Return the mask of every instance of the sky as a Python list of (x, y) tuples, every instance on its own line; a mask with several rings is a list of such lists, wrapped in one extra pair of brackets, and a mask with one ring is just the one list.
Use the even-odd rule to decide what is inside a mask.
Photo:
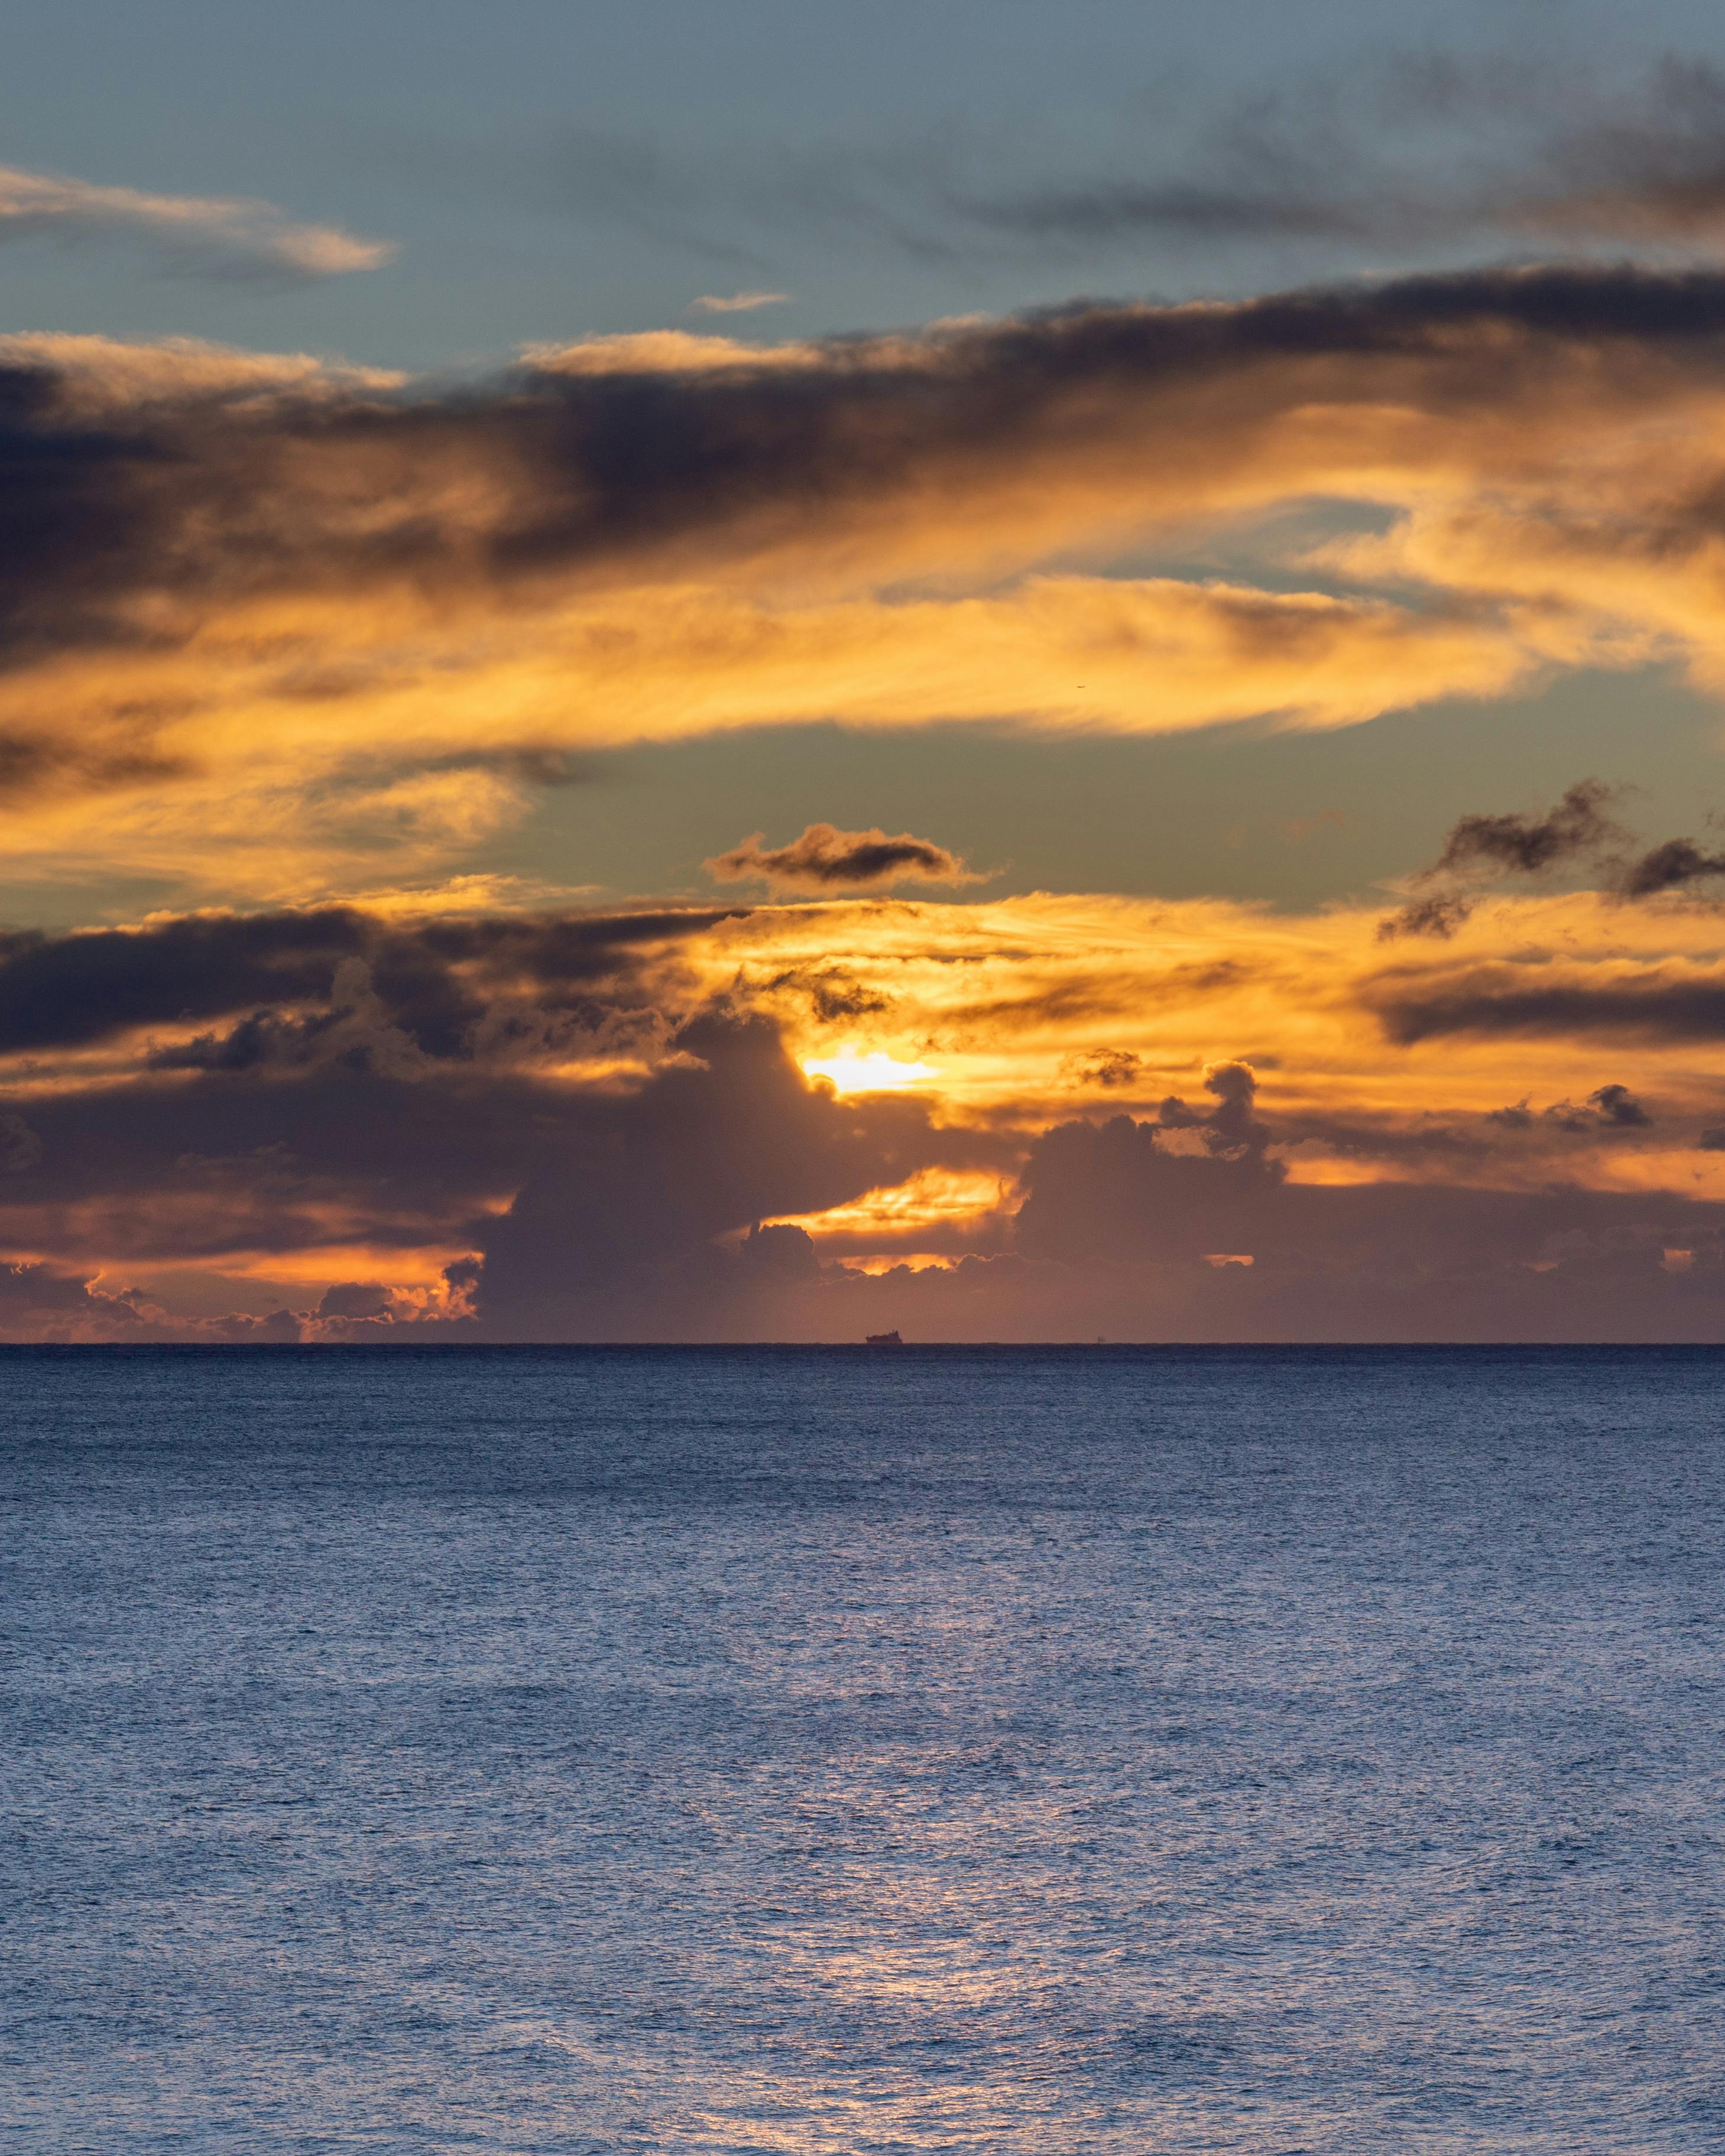
[(1448, 8), (975, 4), (246, 4), (22, 8), (0, 91), (0, 1338), (47, 1341), (860, 1340), (1713, 1339), (1725, 1318), (1725, 29), (1700, 6)]

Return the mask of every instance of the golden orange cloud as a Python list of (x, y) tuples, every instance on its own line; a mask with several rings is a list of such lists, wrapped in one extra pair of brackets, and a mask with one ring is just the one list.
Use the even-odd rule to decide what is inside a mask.
[[(870, 727), (975, 720), (1156, 733), (1260, 716), (1288, 726), (1336, 726), (1449, 696), (1502, 697), (1559, 668), (1678, 660), (1705, 688), (1725, 685), (1712, 502), (1725, 469), (1725, 381), (1716, 357), (1725, 280), (1599, 271), (1506, 274), (1222, 306), (1092, 308), (1034, 321), (956, 323), (915, 336), (762, 347), (670, 331), (531, 354), (516, 376), (458, 393), (287, 357), (74, 338), (0, 341), (0, 369), (28, 388), (28, 430), (50, 445), (19, 512), (33, 529), (0, 699), (4, 838), (20, 873), (76, 879), (125, 870), (260, 900), (444, 875), (526, 811), (536, 755), (822, 717)], [(1316, 504), (1377, 519), (1380, 535), (1316, 548), (1299, 590), (1271, 547), (1264, 583), (1142, 573), (1145, 553), (1198, 549), (1223, 531), (1239, 558), (1260, 520)], [(74, 530), (56, 486), (80, 488)]]
[[(1439, 1207), (1452, 1266), (1478, 1267), (1518, 1220), (1516, 1265), (1555, 1269), (1618, 1235), (1630, 1254), (1687, 1249), (1700, 1294), (1725, 1245), (1725, 915), (1692, 900), (1485, 896), (1448, 942), (1382, 943), (1380, 909), (1292, 915), (1238, 905), (1034, 895), (970, 905), (881, 900), (635, 913), (322, 910), (153, 917), (130, 930), (4, 940), (0, 963), (0, 1337), (154, 1337), (181, 1320), (139, 1314), (194, 1278), (273, 1289), (318, 1337), (371, 1337), (358, 1327), (453, 1322), (512, 1237), (529, 1248), (487, 1306), (515, 1309), (573, 1265), (573, 1283), (516, 1320), (536, 1337), (586, 1322), (645, 1234), (642, 1296), (616, 1324), (745, 1329), (822, 1282), (952, 1278), (952, 1323), (975, 1323), (1014, 1281), (1014, 1326), (1034, 1329), (1086, 1243), (1099, 1206), (1124, 1251), (1173, 1238), (1155, 1262), (1243, 1275), (1272, 1297), (1312, 1237), (1332, 1270), (1363, 1236), (1418, 1271), (1422, 1204)], [(1451, 1218), (1461, 1201), (1500, 1208), (1482, 1227)]]

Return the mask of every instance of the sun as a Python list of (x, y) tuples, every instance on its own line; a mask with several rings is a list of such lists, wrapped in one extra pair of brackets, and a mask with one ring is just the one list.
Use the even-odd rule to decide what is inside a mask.
[(808, 1076), (826, 1078), (840, 1095), (896, 1091), (911, 1087), (937, 1075), (934, 1068), (923, 1063), (899, 1061), (878, 1050), (865, 1054), (850, 1050), (832, 1056), (805, 1059), (801, 1066)]

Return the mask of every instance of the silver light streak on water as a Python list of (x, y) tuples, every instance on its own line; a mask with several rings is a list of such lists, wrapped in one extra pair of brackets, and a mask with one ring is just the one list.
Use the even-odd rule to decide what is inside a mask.
[(0, 2148), (92, 2156), (422, 2151), (518, 2156), (756, 2151), (1012, 2156), (1715, 2151), (1725, 2145), (1722, 1355), (1705, 1351), (0, 1352), (8, 1573)]

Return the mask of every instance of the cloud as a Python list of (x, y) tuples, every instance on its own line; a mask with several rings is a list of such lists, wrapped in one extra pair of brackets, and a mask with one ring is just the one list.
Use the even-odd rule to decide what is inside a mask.
[[(1680, 647), (1725, 677), (1697, 502), (1724, 389), (1714, 359), (1725, 280), (1701, 273), (1558, 270), (1470, 274), (1224, 305), (1100, 307), (774, 348), (667, 332), (536, 353), (499, 380), (449, 387), (201, 348), (18, 339), (0, 346), (0, 425), (16, 480), (0, 529), (0, 731), (15, 778), (0, 829), (19, 874), (146, 874), (267, 901), (377, 881), (380, 850), (403, 876), (432, 875), (522, 818), (545, 759), (617, 743), (819, 717), (873, 726), (973, 720), (1155, 732), (1248, 717), (1332, 726), (1441, 697), (1502, 696), (1568, 665), (1633, 665)], [(1287, 591), (1128, 570), (1160, 538), (1322, 497), (1369, 506), (1383, 537), (1330, 547), (1317, 572), (1355, 589)]]
[(1637, 1096), (1621, 1083), (1611, 1083), (1595, 1089), (1579, 1108), (1566, 1100), (1549, 1106), (1543, 1112), (1547, 1120), (1571, 1132), (1592, 1133), (1601, 1126), (1613, 1129), (1640, 1129), (1651, 1127), (1653, 1121)]
[(285, 1309), (263, 1319), (237, 1312), (215, 1319), (176, 1318), (136, 1288), (113, 1292), (102, 1288), (95, 1276), (63, 1270), (44, 1262), (0, 1263), (0, 1340), (71, 1345), (203, 1342), (211, 1344), (251, 1342), (282, 1344), (299, 1342), (303, 1334), (300, 1322)]
[[(611, 913), (384, 914), (345, 906), (246, 915), (218, 912), (161, 918), (131, 929), (0, 932), (0, 1058), (82, 1053), (135, 1035), (149, 1070), (286, 1070), (332, 1064), (417, 1076), (430, 1064), (480, 1058), (507, 1064), (537, 1056), (614, 1060), (663, 1034), (658, 1011), (678, 991), (678, 950), (728, 917), (716, 908)], [(214, 1031), (195, 1031), (212, 1021), (232, 1021)]]
[(591, 1137), (523, 1189), (508, 1212), (484, 1230), (484, 1270), (476, 1297), (482, 1324), (504, 1337), (548, 1337), (572, 1318), (581, 1337), (710, 1337), (759, 1328), (758, 1288), (801, 1268), (802, 1246), (783, 1237), (728, 1252), (718, 1240), (726, 1230), (787, 1215), (814, 1214), (932, 1163), (941, 1152), (924, 1102), (878, 1097), (865, 1104), (843, 1102), (803, 1079), (772, 1025), (715, 1015), (696, 1019), (677, 1038), (690, 1062), (668, 1065), (640, 1093), (590, 1119)]
[(954, 884), (984, 880), (968, 871), (961, 857), (932, 841), (904, 833), (891, 837), (878, 827), (862, 831), (844, 831), (824, 822), (808, 825), (798, 839), (779, 848), (767, 848), (758, 831), (728, 851), (703, 863), (711, 875), (718, 881), (761, 880), (782, 888), (822, 893), (849, 889), (885, 888), (904, 880)]
[(1397, 912), (1380, 921), (1376, 932), (1380, 941), (1391, 941), (1401, 937), (1429, 937), (1448, 941), (1471, 918), (1474, 901), (1467, 896), (1455, 892), (1429, 895), (1422, 898), (1410, 900)]
[(691, 303), (690, 311), (717, 314), (747, 312), (789, 303), (792, 295), (783, 292), (761, 290), (742, 290), (729, 295), (703, 295)]
[(1623, 896), (1631, 899), (1654, 896), (1725, 875), (1725, 855), (1705, 853), (1689, 839), (1676, 839), (1658, 844), (1637, 860), (1627, 865), (1617, 885)]
[(524, 364), (548, 376), (585, 378), (642, 375), (716, 374), (739, 371), (752, 374), (768, 368), (777, 373), (821, 369), (825, 358), (821, 346), (809, 342), (754, 343), (722, 335), (696, 333), (674, 328), (595, 335), (572, 344), (532, 344), (521, 355)]
[(1083, 1051), (1070, 1058), (1068, 1065), (1074, 1084), (1107, 1090), (1135, 1090), (1144, 1078), (1144, 1065), (1142, 1058), (1129, 1050), (1101, 1049)]
[[(0, 952), (0, 1256), (23, 1284), (0, 1315), (4, 1337), (377, 1337), (403, 1325), (498, 1338), (853, 1337), (897, 1325), (911, 1337), (1249, 1337), (1442, 1332), (1705, 1330), (1725, 1286), (1725, 1176), (1714, 1169), (1721, 1088), (1694, 1064), (1695, 1028), (1725, 1026), (1707, 921), (1571, 894), (1498, 903), (1474, 931), (1493, 939), (1486, 963), (1380, 963), (1368, 912), (1296, 917), (1212, 904), (1044, 897), (960, 905), (875, 898), (732, 909), (485, 913), (336, 907), (158, 917), (131, 928), (10, 937)], [(906, 1089), (841, 1096), (804, 1073), (835, 1053), (882, 1055), (918, 1074)], [(1637, 1039), (1634, 1070), (1589, 1071), (1576, 1038)], [(1216, 1254), (1253, 1257), (1250, 1291), (1194, 1284)], [(1075, 1080), (1135, 1111), (1075, 1121)], [(1697, 1281), (1668, 1294), (1659, 1251), (1690, 1250)], [(906, 1263), (946, 1269), (912, 1292)], [(238, 1309), (222, 1303), (223, 1281), (250, 1284)]]
[(1386, 249), (1405, 257), (1461, 241), (1510, 241), (1525, 247), (1602, 247), (1628, 243), (1715, 249), (1725, 236), (1725, 74), (1708, 59), (1667, 55), (1635, 81), (1600, 82), (1574, 65), (1530, 64), (1503, 54), (1470, 60), (1433, 51), (1261, 93), (1168, 128), (1108, 169), (1029, 185), (947, 179), (943, 200), (950, 215), (1005, 239), (1045, 247), (1156, 243), (1171, 250), (1306, 243), (1330, 250)]
[(1196, 261), (1211, 285), (1232, 258), (1256, 270), (1268, 259), (1351, 270), (1440, 258), (1466, 246), (1532, 254), (1639, 247), (1669, 253), (1716, 252), (1725, 233), (1725, 74), (1711, 59), (1670, 54), (1634, 69), (1512, 46), (1489, 53), (1399, 53), (1277, 77), (1219, 101), (1163, 85), (1135, 87), (1086, 132), (1084, 151), (1020, 118), (1008, 130), (956, 114), (889, 139), (745, 141), (694, 148), (645, 136), (587, 131), (564, 137), (550, 177), (578, 195), (581, 214), (605, 216), (746, 272), (760, 270), (775, 235), (789, 231), (887, 251), (942, 274), (992, 264), (1130, 262), (1133, 277)]
[(1576, 863), (1595, 861), (1620, 844), (1626, 834), (1604, 812), (1618, 791), (1593, 778), (1571, 785), (1555, 808), (1543, 816), (1514, 814), (1471, 814), (1453, 824), (1437, 862), (1413, 879), (1416, 886), (1448, 881), (1450, 887), (1415, 899), (1379, 925), (1381, 939), (1422, 936), (1448, 939), (1469, 919), (1473, 903), (1463, 887), (1468, 880), (1505, 874), (1537, 875)]
[(1532, 874), (1580, 858), (1591, 858), (1620, 836), (1620, 828), (1605, 817), (1604, 809), (1613, 798), (1613, 788), (1589, 778), (1570, 787), (1555, 808), (1542, 817), (1512, 814), (1472, 814), (1462, 817), (1451, 829), (1440, 859), (1428, 875), (1435, 876), (1479, 868)]
[(1404, 1045), (1447, 1035), (1470, 1034), (1482, 1036), (1546, 1035), (1676, 1041), (1713, 1040), (1725, 1035), (1725, 977), (1711, 968), (1650, 967), (1597, 979), (1548, 964), (1518, 966), (1498, 961), (1410, 979), (1388, 979), (1365, 993), (1389, 1038)]
[(1471, 918), (1480, 888), (1501, 875), (1538, 875), (1550, 870), (1581, 866), (1601, 872), (1602, 887), (1625, 902), (1648, 899), (1725, 875), (1725, 855), (1707, 854), (1686, 837), (1661, 842), (1634, 859), (1625, 850), (1631, 836), (1604, 811), (1620, 790), (1587, 778), (1569, 788), (1555, 808), (1543, 816), (1514, 814), (1469, 814), (1453, 825), (1438, 861), (1411, 879), (1414, 887), (1439, 884), (1378, 923), (1379, 940), (1424, 937), (1448, 941)]
[(69, 241), (97, 239), (141, 243), (167, 266), (185, 274), (223, 280), (270, 278), (315, 279), (377, 269), (396, 251), (389, 244), (363, 240), (336, 227), (297, 222), (270, 203), (244, 199), (164, 195), (0, 167), (0, 241), (44, 236)]

